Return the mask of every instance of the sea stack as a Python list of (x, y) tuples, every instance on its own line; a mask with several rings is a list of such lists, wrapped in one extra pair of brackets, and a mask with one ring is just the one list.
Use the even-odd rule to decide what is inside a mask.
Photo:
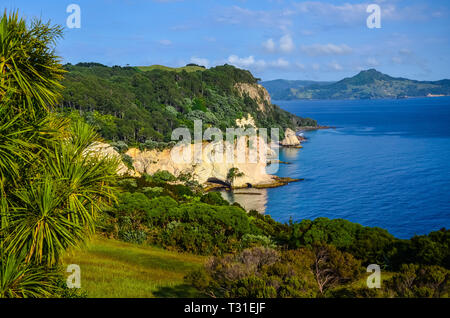
[(300, 141), (296, 134), (292, 129), (288, 128), (287, 128), (285, 132), (285, 138), (281, 141), (281, 145), (283, 146), (290, 147), (296, 147), (300, 145)]

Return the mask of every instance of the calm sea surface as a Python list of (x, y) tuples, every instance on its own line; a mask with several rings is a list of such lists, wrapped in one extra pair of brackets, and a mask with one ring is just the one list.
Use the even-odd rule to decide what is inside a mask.
[(280, 160), (291, 162), (290, 165), (281, 164), (277, 175), (306, 179), (304, 181), (273, 189), (260, 190), (259, 195), (239, 194), (250, 191), (238, 190), (234, 194), (224, 193), (231, 201), (235, 200), (248, 208), (256, 208), (269, 214), (276, 220), (284, 222), (291, 218), (295, 221), (320, 217), (342, 218), (368, 226), (380, 226), (399, 238), (408, 238), (416, 234), (425, 234), (443, 227), (450, 228), (450, 97), (389, 100), (327, 101), (273, 101), (284, 109), (300, 116), (314, 118), (322, 125), (337, 126), (333, 129), (306, 132), (307, 142), (303, 143), (304, 149), (280, 149)]

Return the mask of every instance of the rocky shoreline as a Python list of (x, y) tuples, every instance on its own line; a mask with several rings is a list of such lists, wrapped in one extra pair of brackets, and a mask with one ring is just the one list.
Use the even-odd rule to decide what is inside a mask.
[(292, 182), (297, 182), (305, 180), (302, 178), (297, 179), (288, 177), (283, 177), (273, 176), (273, 181), (268, 183), (250, 185), (232, 186), (228, 186), (215, 183), (206, 182), (204, 186), (204, 191), (207, 192), (224, 189), (233, 190), (253, 188), (258, 189), (274, 188), (286, 185)]
[[(237, 160), (229, 163), (212, 162), (208, 159), (212, 150), (222, 144), (218, 143), (203, 143), (203, 149), (200, 162), (193, 164), (189, 162), (173, 162), (171, 155), (172, 151), (177, 151), (181, 153), (185, 150), (193, 152), (195, 148), (194, 144), (189, 144), (159, 151), (157, 150), (145, 150), (141, 151), (135, 148), (130, 148), (125, 154), (131, 160), (131, 164), (127, 166), (122, 162), (119, 166), (118, 173), (120, 175), (139, 176), (143, 174), (152, 174), (158, 171), (165, 170), (176, 176), (185, 173), (190, 173), (196, 181), (203, 185), (205, 191), (210, 191), (216, 189), (235, 189), (254, 188), (259, 189), (280, 187), (295, 182), (304, 180), (287, 177), (279, 177), (275, 175), (271, 175), (266, 172), (266, 166), (273, 164), (289, 164), (289, 162), (285, 162), (273, 157), (275, 152), (262, 140), (258, 139), (258, 142), (263, 144), (264, 151), (262, 160), (253, 163), (247, 162), (241, 163)], [(307, 139), (303, 136), (299, 136), (291, 129), (287, 128), (285, 132), (284, 139), (276, 146), (290, 148), (302, 148), (301, 143)], [(92, 145), (89, 151), (92, 155), (106, 156), (119, 158), (123, 157), (110, 145), (105, 143), (97, 143)], [(233, 182), (229, 182), (227, 175), (232, 168), (242, 172), (241, 176), (234, 178)], [(316, 129), (328, 129), (333, 127), (325, 126), (320, 126), (316, 127), (301, 127), (300, 131), (304, 131)], [(225, 148), (235, 148), (237, 144), (230, 144), (223, 142)], [(246, 147), (244, 152), (249, 152)]]
[(336, 129), (336, 126), (301, 126), (303, 127), (298, 127), (298, 132), (302, 132), (315, 130), (326, 129)]

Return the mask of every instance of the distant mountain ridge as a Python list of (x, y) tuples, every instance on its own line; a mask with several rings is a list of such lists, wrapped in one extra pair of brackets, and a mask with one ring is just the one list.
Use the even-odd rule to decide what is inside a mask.
[(283, 100), (286, 94), (290, 94), (290, 89), (297, 90), (306, 87), (314, 85), (326, 85), (331, 84), (336, 82), (323, 82), (308, 80), (293, 80), (278, 79), (269, 81), (260, 82), (268, 91), (272, 99), (277, 100)]
[(322, 82), (295, 80), (277, 80), (260, 82), (267, 89), (274, 100), (311, 99), (369, 99), (392, 98), (420, 97), (442, 95), (450, 95), (450, 80), (446, 79), (438, 81), (420, 81), (403, 78), (396, 78), (380, 72), (374, 69), (370, 69), (361, 72), (352, 77), (346, 78), (336, 82)]

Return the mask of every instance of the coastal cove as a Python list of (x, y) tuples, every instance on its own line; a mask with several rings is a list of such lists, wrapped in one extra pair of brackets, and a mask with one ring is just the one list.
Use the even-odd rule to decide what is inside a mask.
[(279, 188), (267, 189), (242, 189), (231, 192), (222, 192), (222, 196), (231, 202), (237, 202), (247, 208), (270, 214), (276, 221), (287, 222), (291, 218), (295, 221), (320, 217), (341, 218), (367, 226), (376, 226), (386, 229), (392, 234), (400, 238), (407, 238), (450, 226), (450, 164), (447, 159), (450, 153), (450, 97), (425, 98), (382, 100), (285, 101), (273, 101), (284, 109), (295, 114), (316, 119), (322, 125), (336, 126), (336, 128), (303, 132), (307, 140), (302, 149), (280, 148), (280, 160), (291, 164), (281, 164), (277, 175), (281, 177), (304, 178), (304, 181), (292, 183)]

